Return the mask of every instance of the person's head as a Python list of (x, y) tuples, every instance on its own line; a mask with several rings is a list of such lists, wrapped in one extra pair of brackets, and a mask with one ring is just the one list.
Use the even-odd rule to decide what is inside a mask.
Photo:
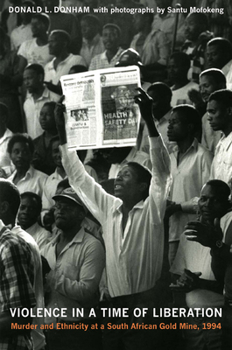
[(85, 15), (81, 20), (81, 30), (83, 38), (84, 38), (87, 40), (92, 40), (100, 31), (100, 22), (98, 18), (96, 16), (89, 14), (90, 15)]
[(42, 0), (43, 6), (46, 6), (47, 10), (48, 11), (50, 12), (48, 13), (52, 13), (54, 9), (55, 6), (60, 7), (61, 5), (61, 0)]
[(29, 64), (25, 69), (23, 74), (23, 78), (24, 84), (29, 93), (33, 93), (37, 91), (42, 88), (44, 79), (44, 70), (42, 66), (38, 64)]
[(212, 93), (209, 98), (208, 101), (207, 108), (208, 118), (211, 128), (215, 131), (220, 130), (227, 134), (232, 130), (232, 91), (230, 90), (223, 89)]
[(20, 170), (25, 171), (29, 169), (32, 160), (34, 149), (34, 145), (32, 140), (30, 136), (26, 134), (14, 134), (9, 141), (8, 145), (7, 150), (13, 163), (15, 166), (16, 170)]
[(46, 102), (41, 109), (39, 118), (40, 124), (43, 130), (48, 131), (56, 131), (56, 126), (54, 112), (56, 104), (56, 103), (52, 101), (50, 102)]
[(224, 182), (220, 180), (209, 180), (203, 187), (201, 191), (200, 198), (198, 204), (199, 212), (204, 222), (209, 222), (213, 224), (215, 218), (220, 218), (225, 215), (228, 210), (230, 206), (229, 198), (230, 194), (230, 189), (228, 185)]
[(55, 56), (56, 57), (60, 55), (61, 53), (65, 52), (69, 52), (69, 47), (71, 39), (70, 35), (65, 31), (63, 30), (55, 30), (51, 32), (48, 39), (49, 51), (50, 54)]
[(151, 179), (151, 175), (150, 171), (141, 165), (135, 162), (129, 162), (120, 170), (115, 180), (114, 185), (114, 193), (116, 197), (118, 197), (124, 201), (133, 202), (138, 202), (146, 199), (149, 194), (149, 190)]
[(168, 77), (171, 83), (173, 84), (179, 81), (182, 81), (187, 79), (187, 75), (190, 67), (190, 60), (189, 56), (185, 53), (181, 52), (174, 52), (170, 57), (168, 65)]
[(195, 133), (201, 128), (201, 120), (200, 116), (198, 112), (193, 106), (185, 104), (181, 105), (179, 105), (173, 108), (172, 111), (170, 119), (169, 118), (168, 135), (169, 141), (181, 142), (182, 141), (190, 137), (192, 138)]
[(125, 50), (121, 53), (121, 54), (118, 61), (115, 65), (115, 67), (125, 67), (127, 66), (136, 65), (141, 68), (142, 67), (142, 63), (141, 58), (138, 52), (132, 48), (130, 48)]
[(158, 83), (153, 83), (147, 90), (148, 95), (153, 99), (153, 107), (152, 105), (154, 117), (156, 117), (157, 112), (160, 113), (158, 112), (166, 111), (171, 108), (172, 91), (171, 90), (166, 84), (161, 82), (156, 82)]
[(185, 35), (186, 39), (194, 42), (197, 40), (200, 34), (208, 29), (208, 19), (206, 15), (202, 13), (190, 13), (185, 20)]
[(135, 13), (133, 17), (134, 24), (134, 28), (136, 33), (142, 32), (145, 26), (147, 27), (151, 27), (154, 17), (152, 13), (143, 13), (145, 14), (139, 13)]
[(35, 7), (35, 3), (33, 1), (29, 0), (25, 1), (23, 1), (22, 5), (24, 5), (22, 6), (28, 10), (25, 12), (20, 12), (20, 17), (21, 19), (23, 24), (27, 24), (31, 22), (32, 14), (29, 10), (30, 9), (32, 10), (33, 7)]
[(15, 185), (11, 182), (7, 180), (3, 179), (0, 179), (0, 218), (4, 223), (6, 225), (15, 223), (16, 218), (20, 204), (20, 195), (19, 191)]
[(225, 38), (224, 38), (219, 37), (211, 39), (207, 44), (206, 49), (206, 64), (207, 68), (215, 68), (222, 69), (232, 58), (232, 45), (229, 40), (225, 39)]
[(83, 204), (78, 195), (70, 188), (66, 188), (62, 193), (56, 194), (53, 198), (55, 201), (55, 208), (54, 213), (55, 223), (58, 228), (64, 231), (72, 230), (79, 226), (85, 217), (87, 212), (86, 208)]
[(9, 117), (8, 108), (5, 104), (0, 102), (0, 136), (1, 138), (4, 134), (6, 130), (7, 126), (8, 119)]
[(49, 16), (44, 13), (33, 14), (31, 21), (31, 29), (32, 31), (33, 37), (37, 38), (38, 37), (42, 37), (48, 33), (50, 25), (50, 21)]
[(109, 24), (104, 25), (102, 32), (102, 38), (104, 46), (106, 50), (113, 51), (118, 49), (121, 35), (121, 29), (116, 25), (111, 23), (107, 23)]
[(226, 80), (225, 76), (221, 70), (214, 68), (216, 69), (210, 69), (205, 70), (200, 74), (199, 79), (199, 87), (202, 99), (205, 102), (207, 102), (211, 93), (221, 89), (226, 89)]
[(71, 67), (69, 71), (69, 74), (73, 74), (87, 72), (88, 70), (85, 66), (81, 65), (75, 65)]
[(53, 161), (56, 166), (60, 168), (63, 168), (61, 158), (62, 160), (59, 148), (60, 144), (60, 140), (58, 136), (56, 136), (51, 139), (51, 152)]
[(40, 215), (42, 208), (42, 202), (40, 196), (35, 193), (31, 192), (25, 192), (21, 194), (21, 203), (18, 214), (18, 222), (21, 227), (25, 230), (30, 227), (36, 223)]

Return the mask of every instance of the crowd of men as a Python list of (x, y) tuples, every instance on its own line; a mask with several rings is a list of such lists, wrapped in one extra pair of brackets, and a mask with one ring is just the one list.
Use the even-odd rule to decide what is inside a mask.
[[(232, 66), (232, 7), (229, 0), (182, 0), (183, 13), (169, 12), (169, 8), (176, 9), (176, 1), (168, 0), (114, 1), (112, 5), (100, 0), (62, 0), (15, 0), (5, 0), (1, 6), (0, 39), (0, 350), (52, 350), (75, 349), (86, 350), (157, 349), (232, 350)], [(60, 79), (64, 75), (112, 67), (123, 67), (132, 65), (139, 66), (142, 87), (134, 91), (134, 101), (139, 106), (141, 118), (136, 146), (92, 150), (68, 151), (65, 127), (65, 110)], [(222, 317), (206, 317), (203, 311), (193, 314), (186, 319), (177, 318), (153, 317), (152, 309), (175, 308), (204, 310), (208, 308), (223, 310)], [(54, 11), (60, 6), (89, 7), (89, 13), (68, 13)], [(219, 13), (190, 12), (191, 5), (200, 8), (223, 8), (223, 16)], [(110, 9), (114, 7), (137, 9), (133, 15), (125, 11), (110, 15)], [(177, 328), (160, 330), (160, 322), (177, 324)], [(117, 98), (128, 99), (123, 88), (118, 86)], [(178, 329), (179, 322), (187, 322), (190, 327)], [(148, 310), (140, 316), (134, 314), (135, 309)], [(42, 316), (37, 314), (38, 309), (51, 311)], [(103, 6), (109, 11), (95, 12)], [(23, 7), (26, 11), (11, 11), (19, 7)], [(22, 311), (27, 309), (32, 311), (27, 316)], [(37, 7), (43, 8), (44, 12), (32, 10)], [(162, 8), (164, 13), (157, 13), (156, 8)], [(122, 309), (128, 309), (128, 315), (123, 314)], [(113, 316), (111, 310), (119, 310)]]

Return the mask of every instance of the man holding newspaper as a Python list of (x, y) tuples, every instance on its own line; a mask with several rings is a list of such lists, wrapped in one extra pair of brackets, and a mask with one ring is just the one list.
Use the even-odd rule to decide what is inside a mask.
[[(129, 327), (128, 331), (123, 333), (117, 330), (105, 330), (103, 334), (104, 348), (117, 349), (122, 348), (122, 343), (129, 349), (152, 349), (152, 337), (157, 337), (156, 332), (134, 331), (130, 330), (130, 325), (134, 322), (146, 322), (137, 318), (133, 321), (133, 310), (137, 307), (144, 307), (155, 306), (156, 301), (154, 297), (156, 282), (160, 278), (163, 260), (164, 235), (163, 230), (163, 219), (171, 180), (170, 173), (170, 162), (167, 150), (155, 126), (152, 114), (152, 100), (140, 87), (134, 101), (139, 105), (141, 114), (147, 125), (150, 139), (150, 147), (152, 166), (152, 174), (144, 167), (136, 163), (131, 162), (124, 166), (118, 174), (114, 184), (114, 196), (107, 194), (86, 172), (75, 151), (68, 151), (62, 105), (58, 104), (56, 110), (56, 123), (61, 143), (62, 161), (71, 186), (89, 210), (102, 225), (104, 242), (106, 249), (106, 269), (107, 285), (110, 297), (107, 301), (107, 307), (129, 307), (129, 316), (126, 320)], [(122, 324), (124, 318), (114, 319), (114, 323)]]

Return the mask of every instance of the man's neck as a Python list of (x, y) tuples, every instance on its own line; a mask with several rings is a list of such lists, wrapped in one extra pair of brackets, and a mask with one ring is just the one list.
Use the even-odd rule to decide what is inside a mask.
[(179, 153), (183, 155), (190, 147), (192, 144), (194, 140), (195, 139), (191, 136), (192, 137), (188, 137), (185, 139), (177, 142), (178, 147), (179, 151)]
[(36, 42), (38, 46), (44, 46), (48, 44), (48, 35), (46, 34), (42, 35), (41, 36), (36, 38)]
[(60, 243), (64, 243), (64, 244), (66, 243), (67, 244), (71, 242), (76, 235), (80, 230), (81, 229), (81, 225), (79, 224), (77, 225), (75, 225), (72, 229), (66, 230), (61, 230)]
[(37, 90), (31, 93), (32, 96), (35, 101), (39, 99), (43, 94), (45, 87), (46, 86), (43, 85), (39, 86)]
[(65, 52), (61, 52), (57, 57), (56, 55), (55, 62), (56, 65), (61, 62), (65, 60), (70, 54), (66, 51)]
[(112, 60), (112, 59), (116, 54), (119, 48), (115, 48), (117, 49), (107, 50), (106, 52), (106, 56), (109, 62)]
[(63, 167), (61, 166), (58, 167), (58, 165), (56, 169), (58, 174), (63, 178), (67, 177), (66, 176), (66, 173)]
[(226, 138), (232, 131), (232, 125), (228, 125), (225, 129), (224, 127), (224, 131), (223, 129), (222, 131), (224, 134)]

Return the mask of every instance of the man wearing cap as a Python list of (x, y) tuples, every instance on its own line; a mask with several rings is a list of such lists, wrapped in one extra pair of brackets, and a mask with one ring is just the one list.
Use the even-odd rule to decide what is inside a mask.
[(86, 62), (82, 57), (78, 55), (74, 55), (69, 52), (70, 36), (66, 31), (62, 30), (55, 30), (51, 32), (48, 41), (49, 49), (49, 53), (54, 56), (53, 60), (47, 64), (46, 63), (45, 70), (45, 81), (56, 85), (59, 83), (61, 76), (68, 74), (71, 67), (75, 65), (79, 65), (86, 66)]
[[(86, 232), (86, 230), (80, 226), (86, 214), (86, 209), (75, 192), (70, 188), (66, 188), (62, 193), (54, 196), (55, 204), (54, 216), (56, 225), (60, 230), (57, 236), (42, 250), (42, 254), (47, 260), (51, 268), (51, 270), (47, 276), (47, 291), (45, 298), (46, 308), (67, 310), (65, 317), (45, 317), (45, 323), (54, 325), (54, 329), (47, 332), (47, 340), (49, 349), (64, 349), (68, 346), (70, 350), (76, 349), (78, 343), (82, 344), (82, 349), (98, 349), (99, 335), (96, 329), (89, 334), (91, 327), (88, 317), (91, 308), (97, 306), (99, 298), (98, 288), (105, 262), (104, 250), (102, 244), (94, 237)], [(59, 330), (59, 326), (55, 327), (56, 324), (79, 325), (81, 321), (87, 326), (86, 331), (74, 329), (65, 329)], [(84, 311), (84, 316), (77, 316), (72, 310), (81, 309), (82, 307)], [(96, 322), (96, 318), (92, 319)]]
[(96, 56), (92, 59), (90, 65), (89, 70), (93, 70), (107, 68), (114, 67), (119, 58), (120, 55), (123, 50), (123, 49), (119, 47), (121, 32), (120, 28), (116, 25), (111, 23), (107, 23), (103, 28), (102, 34), (102, 38), (105, 49), (103, 53)]

